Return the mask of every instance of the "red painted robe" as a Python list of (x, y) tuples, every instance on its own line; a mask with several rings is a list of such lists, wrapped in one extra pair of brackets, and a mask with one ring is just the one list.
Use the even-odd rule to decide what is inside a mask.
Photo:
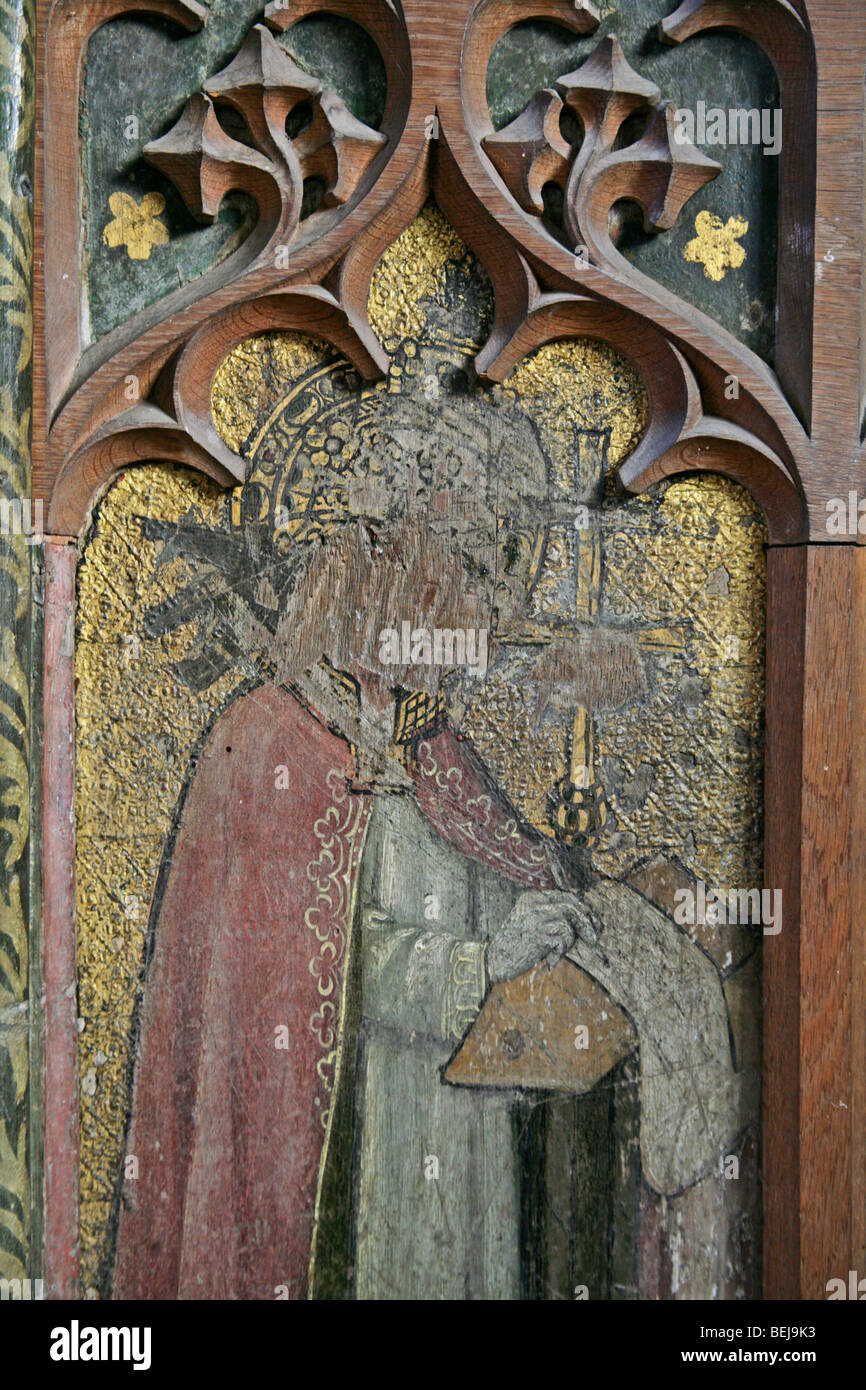
[[(218, 721), (203, 752), (182, 812), (156, 929), (143, 1002), (127, 1157), (137, 1160), (137, 1177), (126, 1178), (117, 1234), (114, 1298), (264, 1299), (305, 1297), (318, 1187), (338, 1050), (341, 1004), (356, 884), (371, 793), (351, 791), (352, 761), (349, 747), (285, 690), (266, 685), (239, 699)], [(549, 843), (517, 826), (513, 813), (465, 746), (447, 729), (418, 746), (414, 774), (418, 807), (440, 835), (456, 848), (527, 888), (546, 889), (564, 886)]]

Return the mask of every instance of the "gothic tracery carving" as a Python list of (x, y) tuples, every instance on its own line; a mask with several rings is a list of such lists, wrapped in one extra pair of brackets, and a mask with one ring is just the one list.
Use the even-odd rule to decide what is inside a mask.
[[(806, 534), (800, 478), (809, 453), (804, 430), (772, 371), (730, 335), (639, 272), (618, 251), (607, 227), (611, 208), (625, 198), (642, 206), (646, 228), (663, 232), (719, 166), (675, 137), (672, 106), (626, 60), (615, 37), (604, 38), (583, 65), (538, 94), (505, 130), (493, 131), (483, 94), (484, 73), (496, 40), (515, 23), (515, 7), (493, 0), (450, 0), (438, 10), (435, 38), (414, 0), (397, 9), (387, 1), (332, 0), (327, 10), (362, 23), (379, 45), (388, 73), (388, 98), (381, 132), (362, 125), (335, 95), (296, 66), (274, 36), (322, 7), (318, 0), (298, 0), (290, 6), (271, 4), (229, 64), (191, 97), (173, 128), (145, 148), (145, 156), (175, 183), (196, 217), (214, 218), (226, 193), (241, 189), (258, 205), (258, 221), (249, 238), (222, 263), (86, 348), (77, 328), (61, 366), (48, 349), (49, 400), (54, 410), (45, 489), (53, 488), (49, 525), (52, 532), (78, 533), (96, 489), (128, 462), (158, 456), (185, 460), (228, 485), (243, 477), (244, 465), (219, 439), (210, 416), (210, 387), (221, 359), (245, 335), (279, 327), (311, 332), (341, 349), (367, 380), (387, 370), (387, 357), (367, 321), (367, 294), (377, 259), (432, 194), (488, 268), (497, 298), (492, 336), (475, 362), (481, 379), (500, 380), (526, 352), (557, 337), (587, 333), (624, 349), (646, 380), (652, 411), (646, 438), (620, 472), (624, 485), (639, 490), (661, 476), (697, 466), (719, 469), (751, 488), (767, 508), (773, 538), (792, 540)], [(663, 25), (664, 38), (677, 43), (702, 27), (735, 24), (772, 48), (772, 34), (718, 0), (685, 5)], [(599, 22), (594, 6), (557, 0), (522, 0), (519, 18), (552, 17), (583, 34)], [(549, 184), (562, 191), (564, 227), (559, 240), (540, 221)], [(81, 265), (73, 287), (47, 247), (46, 278), (66, 303), (81, 293)], [(199, 6), (160, 0), (155, 8), (193, 26), (205, 16)], [(55, 33), (60, 50), (81, 52), (90, 30), (83, 20), (75, 34)], [(318, 180), (320, 199), (313, 212), (303, 206), (305, 185)], [(132, 373), (142, 388), (132, 408), (121, 387)], [(92, 25), (128, 7), (107, 5), (91, 18)], [(739, 384), (735, 401), (723, 389), (732, 376)], [(59, 21), (69, 0), (57, 0), (51, 15)], [(630, 118), (646, 123), (629, 143)], [(69, 352), (79, 365), (69, 378)]]

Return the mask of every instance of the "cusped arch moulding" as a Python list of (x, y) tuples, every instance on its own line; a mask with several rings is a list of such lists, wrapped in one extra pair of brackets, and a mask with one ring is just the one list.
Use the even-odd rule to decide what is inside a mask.
[[(767, 514), (772, 541), (802, 540), (808, 533), (802, 481), (809, 462), (809, 439), (773, 371), (725, 330), (635, 269), (617, 250), (608, 232), (608, 213), (623, 198), (641, 205), (647, 227), (663, 235), (696, 192), (720, 167), (674, 137), (672, 109), (655, 86), (629, 65), (615, 37), (602, 38), (585, 63), (536, 96), (506, 130), (494, 131), (485, 99), (487, 67), (498, 39), (522, 19), (549, 18), (582, 35), (598, 26), (595, 7), (558, 0), (441, 0), (433, 16), (422, 0), (406, 0), (400, 9), (384, 0), (296, 0), (269, 6), (227, 65), (204, 82), (167, 133), (146, 146), (144, 156), (175, 184), (193, 216), (212, 220), (228, 192), (244, 191), (258, 209), (254, 230), (225, 261), (86, 347), (81, 338), (83, 273), (69, 244), (60, 253), (55, 235), (45, 240), (45, 293), (60, 309), (59, 331), (45, 341), (49, 436), (36, 472), (35, 492), (49, 502), (48, 531), (80, 536), (98, 492), (127, 464), (160, 457), (182, 460), (230, 486), (244, 476), (245, 463), (220, 440), (210, 415), (210, 389), (220, 361), (244, 335), (285, 327), (312, 334), (340, 349), (367, 380), (387, 372), (388, 358), (367, 321), (367, 298), (377, 260), (432, 196), (486, 267), (494, 285), (496, 309), (491, 336), (475, 363), (480, 378), (499, 382), (526, 352), (558, 338), (587, 335), (620, 348), (642, 375), (651, 405), (648, 432), (620, 474), (623, 485), (637, 492), (659, 477), (701, 466), (728, 474), (752, 490)], [(362, 125), (338, 98), (293, 63), (275, 35), (324, 10), (361, 24), (380, 47), (389, 89), (381, 132)], [(143, 5), (94, 5), (90, 23), (70, 18), (67, 0), (54, 0), (47, 29), (45, 100), (51, 111), (52, 75), (80, 69), (88, 37), (99, 22)], [(59, 215), (58, 199), (47, 196), (64, 150), (77, 166), (77, 125), (45, 150), (46, 222)], [(558, 182), (564, 198), (565, 245), (544, 227), (539, 212), (542, 187)], [(691, 16), (665, 21), (666, 37), (678, 40), (715, 23), (711, 7), (689, 7)], [(198, 5), (162, 0), (149, 8), (193, 26), (206, 17)], [(313, 215), (301, 218), (305, 181), (321, 179), (324, 195)], [(623, 123), (633, 114), (646, 117), (645, 130), (635, 142), (616, 148)], [(230, 105), (249, 133), (249, 144), (230, 135), (219, 115)], [(573, 110), (584, 134), (573, 146), (563, 138), (561, 109)], [(301, 106), (308, 116), (295, 132), (286, 122)], [(126, 384), (136, 380), (140, 397), (130, 406)], [(81, 188), (65, 183), (81, 212)], [(772, 32), (756, 36), (771, 47)]]

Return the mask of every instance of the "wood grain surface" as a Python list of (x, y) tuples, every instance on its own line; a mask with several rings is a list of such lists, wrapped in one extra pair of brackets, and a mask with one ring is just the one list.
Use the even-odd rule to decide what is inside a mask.
[[(594, 27), (594, 7), (557, 0), (404, 0), (402, 20), (388, 0), (329, 0), (328, 9), (365, 25), (380, 46), (389, 75), (383, 146), (372, 157), (347, 162), (339, 204), (296, 224), (297, 183), (279, 183), (260, 148), (241, 156), (214, 132), (207, 180), (176, 168), (178, 187), (208, 215), (241, 166), (260, 218), (252, 238), (215, 268), (95, 342), (86, 342), (78, 116), (88, 36), (109, 18), (143, 8), (126, 0), (43, 0), (39, 7), (40, 105), (34, 495), (48, 502), (48, 531), (77, 539), (102, 488), (128, 464), (150, 458), (181, 459), (230, 487), (244, 469), (216, 437), (209, 411), (210, 383), (221, 358), (246, 332), (293, 326), (339, 346), (368, 377), (384, 371), (385, 359), (367, 321), (367, 296), (376, 260), (432, 194), (488, 270), (497, 296), (494, 329), (475, 366), (482, 377), (497, 379), (538, 343), (581, 333), (620, 345), (644, 377), (652, 405), (649, 433), (620, 478), (634, 492), (676, 472), (711, 468), (751, 489), (766, 512), (771, 541), (767, 685), (766, 883), (784, 892), (784, 927), (765, 947), (765, 1295), (822, 1298), (828, 1279), (866, 1268), (866, 1108), (864, 792), (866, 788), (863, 669), (866, 622), (862, 535), (828, 535), (828, 503), (864, 493), (863, 199), (866, 21), (861, 0), (686, 0), (661, 26), (668, 42), (722, 27), (763, 46), (779, 73), (786, 127), (781, 173), (776, 363), (774, 371), (712, 320), (630, 266), (607, 236), (607, 213), (620, 197), (635, 197), (661, 226), (672, 195), (680, 206), (705, 169), (676, 157), (664, 116), (629, 151), (594, 149), (584, 170), (569, 169), (541, 106), (520, 132), (542, 164), (528, 181), (491, 123), (484, 90), (488, 63), (497, 40), (520, 19), (545, 16), (581, 33)], [(57, 798), (68, 785), (69, 691), (60, 644), (62, 606), (72, 615), (71, 551), (49, 549), (59, 567), (46, 687), (46, 766), (58, 769), (58, 783), (46, 781), (46, 885), (46, 985), (57, 992), (65, 983), (75, 933), (68, 887), (74, 847)], [(57, 1290), (74, 1280), (74, 1192), (67, 1160), (75, 1075), (49, 1031), (47, 1155), (50, 1246)], [(572, 239), (581, 233), (587, 259), (548, 233), (537, 213), (538, 178), (565, 178)], [(191, 27), (206, 13), (196, 0), (145, 0), (144, 9)], [(289, 10), (270, 6), (265, 21), (278, 31), (321, 8), (317, 0), (296, 0)], [(141, 401), (130, 411), (123, 386), (131, 375), (140, 383)], [(55, 1039), (68, 1032), (59, 998)], [(288, 238), (287, 263), (273, 253)]]

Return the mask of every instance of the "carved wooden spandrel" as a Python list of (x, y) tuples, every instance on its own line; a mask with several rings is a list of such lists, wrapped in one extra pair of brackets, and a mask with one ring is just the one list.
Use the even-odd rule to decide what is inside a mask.
[[(607, 230), (609, 210), (624, 197), (641, 204), (648, 228), (670, 227), (690, 195), (717, 171), (711, 161), (673, 136), (673, 113), (654, 86), (628, 64), (614, 36), (605, 37), (583, 66), (537, 97), (510, 128), (492, 131), (482, 88), (491, 52), (516, 19), (513, 5), (452, 3), (438, 10), (435, 39), (410, 3), (402, 20), (385, 0), (372, 5), (338, 4), (336, 12), (363, 24), (380, 48), (388, 73), (388, 98), (381, 132), (364, 129), (334, 95), (300, 72), (272, 36), (318, 10), (315, 3), (269, 8), (226, 68), (205, 83), (172, 130), (149, 145), (144, 154), (175, 182), (194, 214), (213, 218), (227, 189), (243, 188), (259, 208), (255, 231), (220, 265), (85, 349), (61, 404), (61, 373), (49, 369), (49, 400), (58, 403), (51, 430), (52, 471), (57, 474), (50, 530), (78, 531), (92, 491), (123, 465), (161, 446), (229, 485), (243, 467), (219, 445), (209, 417), (209, 392), (219, 361), (244, 335), (270, 327), (310, 329), (341, 348), (366, 377), (382, 373), (386, 360), (368, 324), (366, 299), (374, 266), (388, 242), (412, 219), (430, 191), (486, 264), (496, 288), (497, 318), (476, 366), (483, 377), (498, 380), (527, 350), (564, 334), (589, 332), (628, 350), (647, 381), (654, 404), (653, 427), (621, 478), (632, 489), (699, 463), (734, 476), (766, 502), (774, 539), (796, 539), (805, 526), (799, 474), (807, 453), (801, 430), (767, 368), (696, 311), (654, 286), (616, 251)], [(520, 18), (550, 17), (583, 34), (598, 23), (594, 7), (552, 2), (521, 7)], [(580, 252), (578, 260), (540, 225), (538, 202), (544, 185), (552, 182), (562, 187), (565, 237)], [(220, 104), (230, 104), (247, 124), (253, 146), (228, 136), (217, 118)], [(82, 272), (57, 271), (50, 256), (45, 269), (52, 295), (69, 298)], [(320, 208), (300, 222), (302, 185), (313, 178), (325, 184)], [(624, 120), (643, 114), (648, 120), (642, 137), (620, 149), (614, 146)], [(565, 140), (559, 103), (573, 114), (584, 135), (574, 148)], [(302, 107), (310, 110), (309, 124), (289, 140), (284, 120)], [(51, 58), (58, 63), (86, 40), (63, 33)], [(138, 383), (139, 399), (131, 409), (124, 393), (131, 375)], [(735, 402), (723, 388), (733, 375), (741, 385)]]

